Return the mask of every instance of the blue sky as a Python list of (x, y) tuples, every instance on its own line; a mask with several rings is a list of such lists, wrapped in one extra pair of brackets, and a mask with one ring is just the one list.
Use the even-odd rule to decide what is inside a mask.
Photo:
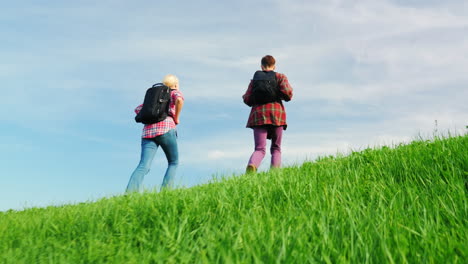
[[(292, 165), (321, 156), (385, 144), (389, 145), (409, 141), (420, 135), (429, 136), (434, 132), (437, 119), (437, 130), (464, 133), (468, 124), (468, 73), (468, 4), (464, 1), (405, 1), (401, 0), (315, 1), (290, 0), (286, 1), (76, 1), (12, 1), (3, 3), (0, 12), (1, 41), (0, 46), (0, 210), (83, 202), (123, 193), (129, 177), (139, 160), (141, 125), (135, 123), (133, 109), (142, 101), (145, 89), (169, 73), (177, 75), (186, 98), (179, 128), (180, 165), (176, 181), (179, 186), (191, 186), (209, 181), (213, 175), (229, 175), (242, 173), (253, 148), (252, 131), (245, 126), (249, 110), (240, 99), (263, 55), (270, 54), (277, 58), (277, 71), (287, 74), (295, 92), (293, 100), (286, 104), (289, 126), (283, 141), (283, 164)], [(154, 188), (161, 183), (166, 164), (163, 153), (159, 152), (145, 181), (146, 188)], [(267, 170), (270, 158), (268, 153), (260, 169)]]

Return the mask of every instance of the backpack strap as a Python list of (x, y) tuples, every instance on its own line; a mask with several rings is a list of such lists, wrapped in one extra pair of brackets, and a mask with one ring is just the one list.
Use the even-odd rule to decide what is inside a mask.
[(168, 105), (168, 109), (167, 113), (168, 111), (168, 116), (174, 117), (173, 116), (170, 111), (170, 107), (172, 100), (172, 92), (176, 90), (177, 89), (170, 89), (169, 87), (169, 96), (170, 94), (169, 99)]

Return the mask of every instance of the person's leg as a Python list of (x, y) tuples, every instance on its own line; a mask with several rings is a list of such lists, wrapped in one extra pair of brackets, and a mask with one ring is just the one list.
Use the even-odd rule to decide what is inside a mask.
[(168, 166), (164, 177), (161, 189), (166, 188), (173, 188), (173, 183), (178, 165), (178, 150), (176, 130), (174, 129), (156, 138), (157, 142), (163, 150), (166, 156), (168, 162)]
[(253, 166), (253, 171), (255, 171), (260, 165), (265, 155), (266, 151), (266, 150), (267, 128), (263, 127), (254, 127), (253, 130), (254, 137), (255, 149), (249, 160), (247, 169), (248, 171), (250, 166)]
[(141, 156), (140, 161), (137, 167), (132, 174), (126, 189), (127, 194), (129, 192), (139, 191), (141, 187), (141, 184), (145, 175), (149, 172), (151, 165), (152, 161), (154, 157), (158, 147), (155, 142), (151, 139), (147, 139), (143, 138), (141, 144)]
[(271, 155), (271, 167), (274, 168), (279, 168), (281, 165), (281, 144), (283, 131), (283, 127), (281, 126), (276, 127), (276, 126), (271, 128), (270, 132), (272, 137), (271, 140), (271, 149), (270, 147)]

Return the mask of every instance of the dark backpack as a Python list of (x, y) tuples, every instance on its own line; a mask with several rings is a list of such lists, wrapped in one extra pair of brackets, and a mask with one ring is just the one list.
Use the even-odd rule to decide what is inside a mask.
[(135, 120), (136, 122), (146, 124), (151, 124), (159, 122), (164, 120), (168, 115), (169, 109), (170, 95), (171, 89), (163, 84), (161, 83), (157, 83), (147, 90), (145, 96), (143, 106), (138, 114), (136, 115)]
[(281, 101), (280, 98), (278, 85), (276, 77), (276, 73), (273, 71), (256, 71), (253, 77), (252, 84), (252, 101), (251, 99), (252, 104), (265, 104), (267, 103)]

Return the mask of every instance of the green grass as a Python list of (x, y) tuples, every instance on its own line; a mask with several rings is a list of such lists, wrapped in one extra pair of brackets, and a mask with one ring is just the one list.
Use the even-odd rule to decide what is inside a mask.
[(0, 263), (468, 263), (468, 191), (466, 185), (468, 181), (468, 136), (455, 136), (450, 138), (437, 138), (430, 141), (422, 140), (392, 148), (368, 149), (342, 157), (326, 157), (294, 167), (253, 175), (243, 175), (196, 187), (155, 193), (136, 194), (103, 199), (97, 202), (57, 207), (38, 208), (0, 213)]

